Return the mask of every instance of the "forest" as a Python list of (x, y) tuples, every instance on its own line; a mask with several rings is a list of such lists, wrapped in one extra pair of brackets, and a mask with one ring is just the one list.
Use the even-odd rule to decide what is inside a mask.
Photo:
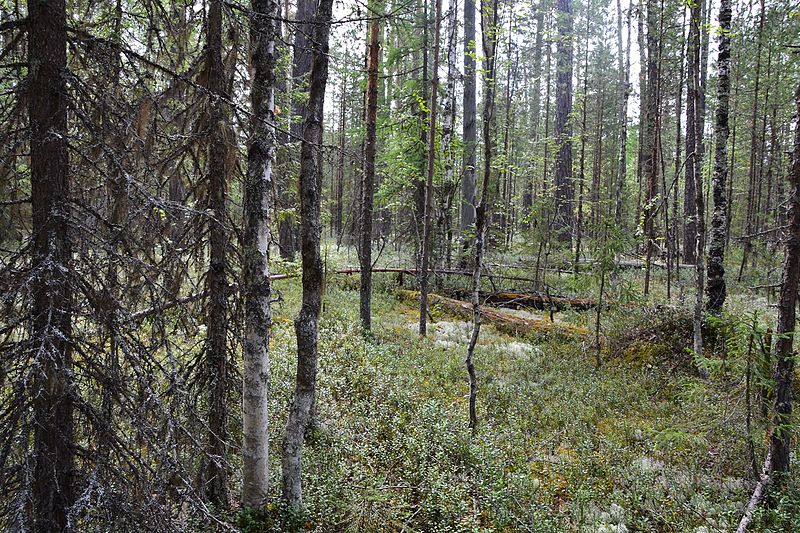
[(800, 532), (800, 475), (794, 339), (800, 277), (800, 2), (791, 0), (0, 0), (0, 529), (11, 532), (592, 532)]

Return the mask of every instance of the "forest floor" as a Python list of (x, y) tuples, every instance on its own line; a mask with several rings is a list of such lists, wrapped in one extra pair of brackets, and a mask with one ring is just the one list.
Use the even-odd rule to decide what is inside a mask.
[[(602, 321), (604, 366), (596, 371), (593, 337), (545, 337), (535, 334), (506, 335), (485, 324), (475, 356), (478, 381), (478, 430), (473, 436), (467, 426), (467, 383), (464, 359), (471, 324), (434, 307), (428, 337), (417, 335), (418, 310), (413, 303), (397, 297), (392, 276), (376, 276), (373, 300), (373, 335), (363, 337), (359, 329), (357, 276), (331, 276), (327, 284), (321, 327), (316, 426), (304, 454), (304, 495), (308, 510), (303, 527), (318, 531), (459, 531), (614, 532), (637, 531), (688, 532), (732, 531), (752, 488), (753, 474), (746, 420), (746, 333), (741, 321), (725, 320), (710, 326), (714, 354), (702, 362), (711, 370), (711, 379), (703, 380), (688, 349), (691, 339), (688, 308), (620, 307), (607, 311)], [(271, 344), (273, 435), (280, 435), (293, 388), (295, 345), (292, 320), (299, 306), (299, 281), (291, 278), (273, 283), (283, 302), (276, 306)], [(780, 526), (775, 532), (800, 527), (796, 496), (763, 519)], [(753, 405), (751, 438), (759, 467), (765, 450), (766, 422)], [(593, 323), (595, 311), (558, 313), (557, 320), (583, 326)], [(280, 439), (273, 436), (273, 486), (278, 487)], [(731, 308), (753, 302), (753, 298), (733, 296)], [(758, 530), (771, 531), (764, 521)], [(753, 376), (753, 391), (761, 383)], [(546, 313), (531, 313), (546, 320)]]

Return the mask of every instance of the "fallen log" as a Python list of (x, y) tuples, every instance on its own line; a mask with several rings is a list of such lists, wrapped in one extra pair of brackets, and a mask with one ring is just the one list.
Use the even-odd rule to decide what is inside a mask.
[[(622, 269), (628, 268), (641, 269), (646, 268), (646, 262), (639, 260), (624, 260), (616, 262), (616, 267)], [(680, 263), (682, 264), (671, 265), (672, 268), (689, 269), (694, 269), (696, 265)], [(655, 267), (663, 269), (667, 269), (667, 265), (665, 262), (657, 261), (651, 261), (651, 267)]]
[(746, 533), (754, 516), (755, 511), (765, 494), (770, 482), (770, 476), (772, 465), (772, 460), (771, 453), (768, 453), (759, 480), (749, 501), (743, 516), (735, 533)]
[[(481, 301), (488, 304), (515, 309), (529, 309), (562, 311), (568, 309), (583, 311), (595, 308), (597, 304), (595, 300), (584, 298), (572, 298), (560, 296), (549, 296), (545, 294), (527, 293), (517, 293), (505, 291), (481, 293)], [(464, 290), (458, 290), (448, 291), (448, 295), (460, 299), (464, 298), (469, 295)], [(610, 303), (604, 303), (604, 307), (610, 307)]]
[[(589, 331), (584, 328), (567, 324), (520, 316), (489, 307), (482, 307), (481, 312), (483, 321), (492, 325), (500, 331), (513, 335), (532, 333), (547, 335), (580, 336), (588, 335)], [(450, 314), (466, 319), (471, 319), (473, 311), (471, 303), (434, 294), (428, 294), (430, 304), (444, 310)], [(397, 293), (399, 298), (416, 302), (419, 298), (419, 292), (400, 289)]]
[[(537, 283), (534, 279), (525, 277), (499, 274), (489, 273), (487, 272), (483, 274), (488, 278), (502, 280), (517, 281), (531, 283)], [(418, 275), (418, 269), (414, 268), (373, 268), (372, 273), (389, 273), (406, 274), (416, 276)], [(437, 275), (453, 275), (470, 277), (474, 274), (470, 271), (450, 269), (429, 269), (429, 273)], [(356, 268), (348, 268), (334, 271), (336, 274), (351, 275), (360, 273), (360, 269)]]

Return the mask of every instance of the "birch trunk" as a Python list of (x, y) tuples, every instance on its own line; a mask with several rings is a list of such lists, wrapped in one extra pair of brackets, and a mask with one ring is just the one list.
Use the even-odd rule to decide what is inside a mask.
[(730, 29), (732, 13), (730, 0), (721, 0), (719, 19), (720, 27), (717, 86), (717, 106), (715, 120), (715, 131), (716, 137), (713, 180), (713, 199), (714, 207), (710, 232), (707, 273), (707, 310), (717, 313), (722, 309), (726, 295), (726, 288), (724, 264), (727, 218), (726, 183), (728, 175), (727, 144), (729, 133), (729, 120), (731, 45)]
[(245, 336), (243, 348), (242, 451), (243, 471), (242, 506), (261, 510), (266, 502), (269, 482), (269, 432), (268, 401), (270, 372), (269, 361), (269, 337), (271, 321), (270, 303), (271, 291), (269, 272), (269, 209), (272, 184), (272, 166), (275, 155), (276, 143), (274, 121), (274, 92), (275, 86), (277, 19), (280, 14), (280, 4), (275, 0), (252, 0), (250, 26), (251, 70), (252, 139), (248, 148), (244, 197), (243, 273), (245, 308)]

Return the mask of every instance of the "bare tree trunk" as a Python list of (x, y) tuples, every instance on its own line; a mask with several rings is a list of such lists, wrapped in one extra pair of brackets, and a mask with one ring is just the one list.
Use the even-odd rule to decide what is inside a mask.
[(503, 155), (505, 160), (503, 169), (497, 182), (498, 186), (502, 183), (502, 194), (496, 203), (503, 204), (500, 216), (500, 221), (504, 244), (508, 245), (510, 232), (509, 223), (511, 216), (509, 198), (510, 193), (511, 163), (510, 147), (511, 145), (510, 132), (512, 125), (511, 108), (515, 93), (516, 79), (516, 73), (518, 65), (518, 53), (512, 62), (512, 37), (514, 33), (515, 15), (509, 12), (507, 47), (506, 55), (508, 63), (506, 73), (506, 86), (504, 107), (503, 142)]
[(243, 469), (242, 506), (257, 509), (263, 508), (267, 498), (269, 486), (269, 427), (268, 402), (270, 370), (269, 361), (269, 339), (271, 320), (270, 304), (271, 290), (269, 272), (269, 210), (272, 181), (272, 165), (275, 156), (274, 95), (276, 76), (276, 39), (281, 5), (275, 0), (251, 0), (250, 35), (252, 78), (251, 86), (252, 124), (252, 136), (248, 150), (247, 172), (245, 178), (243, 261), (245, 336), (243, 348), (242, 433), (242, 455)]
[[(550, 113), (552, 78), (552, 45), (549, 38), (546, 42), (546, 70), (545, 93), (545, 101), (544, 105), (545, 113), (544, 120), (545, 118), (543, 142), (542, 173), (542, 195), (546, 194), (547, 188), (550, 139)], [(548, 240), (549, 238), (549, 227), (548, 229)]]
[(644, 223), (644, 233), (646, 241), (646, 261), (644, 287), (644, 296), (649, 295), (650, 274), (655, 238), (655, 201), (658, 178), (657, 140), (658, 136), (657, 126), (658, 122), (658, 55), (659, 39), (657, 21), (658, 15), (652, 0), (647, 3), (647, 86), (645, 120), (642, 151), (642, 168), (643, 176), (646, 181), (646, 193), (643, 211)]
[(727, 220), (726, 183), (728, 170), (727, 151), (727, 142), (729, 134), (729, 125), (728, 120), (730, 93), (731, 38), (730, 33), (732, 12), (730, 0), (721, 0), (719, 19), (720, 24), (717, 87), (717, 102), (715, 131), (716, 137), (713, 180), (713, 193), (714, 209), (712, 218), (709, 244), (707, 274), (708, 278), (707, 289), (707, 310), (717, 313), (722, 309), (726, 295), (726, 285), (724, 275), (724, 260)]
[(764, 0), (760, 0), (759, 28), (757, 37), (756, 60), (754, 79), (754, 89), (750, 129), (751, 145), (748, 176), (748, 197), (744, 231), (743, 254), (737, 280), (741, 281), (745, 266), (750, 255), (752, 244), (750, 235), (754, 232), (754, 227), (756, 215), (755, 210), (756, 167), (757, 143), (757, 125), (761, 76), (761, 61), (765, 15)]
[(442, 135), (442, 145), (444, 153), (444, 180), (446, 192), (443, 212), (440, 216), (443, 225), (441, 239), (444, 250), (443, 261), (447, 268), (451, 266), (452, 252), (452, 207), (457, 191), (458, 182), (455, 178), (455, 169), (456, 153), (453, 139), (456, 113), (456, 79), (458, 75), (456, 60), (457, 55), (456, 46), (458, 29), (457, 22), (457, 0), (451, 0), (446, 16), (447, 24), (446, 28), (447, 40), (447, 73), (445, 93), (443, 102)]
[(335, 182), (334, 193), (334, 204), (333, 225), (337, 246), (340, 245), (343, 232), (343, 197), (345, 170), (346, 127), (346, 108), (347, 104), (346, 91), (346, 76), (343, 76), (341, 92), (339, 133), (340, 137), (338, 159)]
[[(293, 56), (291, 68), (292, 86), (295, 95), (292, 99), (292, 117), (290, 121), (290, 136), (289, 141), (292, 145), (302, 138), (307, 106), (305, 94), (308, 88), (308, 75), (311, 69), (312, 55), (311, 49), (312, 45), (311, 38), (313, 31), (312, 19), (317, 5), (317, 0), (298, 0), (294, 17), (298, 22), (295, 26), (295, 31), (293, 39)], [(279, 250), (282, 258), (292, 261), (299, 248), (297, 221), (292, 216), (282, 216), (279, 221)], [(289, 209), (295, 201), (294, 192), (295, 185), (291, 182), (283, 181), (279, 191), (279, 204), (282, 209)]]
[[(739, 89), (741, 76), (738, 69), (737, 73), (733, 86), (733, 102), (730, 148), (729, 166), (727, 183), (726, 206), (726, 211), (725, 246), (728, 247), (730, 242), (732, 219), (733, 184), (735, 180), (735, 172), (737, 128), (737, 123), (739, 103)], [(738, 62), (731, 60), (732, 65)], [(739, 57), (742, 53), (739, 51)]]
[(212, 0), (209, 4), (207, 44), (208, 78), (210, 117), (208, 177), (209, 183), (209, 206), (213, 215), (210, 221), (210, 267), (207, 274), (209, 300), (206, 321), (207, 334), (205, 362), (209, 391), (208, 434), (208, 455), (204, 477), (205, 496), (213, 503), (224, 508), (228, 505), (227, 479), (228, 475), (227, 447), (228, 433), (227, 388), (227, 324), (228, 316), (227, 287), (227, 249), (228, 239), (226, 227), (228, 166), (227, 162), (228, 144), (232, 140), (227, 135), (227, 114), (224, 106), (225, 86), (222, 56), (222, 0)]
[(571, 232), (573, 225), (573, 208), (574, 186), (572, 182), (572, 131), (571, 116), (572, 112), (573, 26), (572, 0), (557, 0), (558, 16), (558, 31), (556, 81), (556, 106), (555, 129), (557, 148), (555, 175), (555, 212), (558, 237), (562, 242), (570, 242), (572, 237)]
[(646, 120), (642, 113), (643, 102), (645, 101), (647, 92), (647, 68), (643, 67), (647, 64), (647, 48), (645, 40), (644, 20), (645, 16), (644, 0), (639, 0), (637, 18), (637, 41), (639, 49), (639, 105), (640, 109), (639, 118), (637, 165), (636, 177), (637, 181), (637, 197), (635, 222), (638, 230), (640, 218), (641, 220), (642, 204), (643, 148), (646, 143), (644, 136), (645, 130), (643, 124)]
[[(675, 107), (676, 125), (675, 148), (674, 171), (674, 181), (672, 193), (674, 213), (671, 230), (670, 241), (672, 247), (671, 252), (673, 259), (675, 265), (680, 265), (680, 247), (678, 243), (678, 212), (679, 178), (683, 165), (682, 160), (681, 126), (683, 89), (684, 81), (683, 77), (685, 58), (688, 43), (684, 42), (681, 46), (681, 51), (680, 62), (678, 69), (680, 73), (676, 86)], [(681, 37), (683, 38), (685, 31), (686, 10), (684, 8), (682, 17), (681, 30)], [(676, 266), (675, 270), (676, 278), (680, 278), (680, 268)]]
[(590, 194), (591, 208), (590, 215), (592, 223), (598, 229), (602, 211), (600, 200), (601, 179), (603, 150), (604, 128), (604, 113), (605, 93), (603, 87), (598, 91), (596, 109), (596, 114), (595, 146), (593, 151), (592, 172), (592, 178)]
[(434, 192), (433, 185), (433, 180), (435, 172), (436, 141), (437, 100), (439, 80), (438, 74), (440, 39), (441, 13), (441, 0), (436, 0), (434, 32), (433, 57), (433, 73), (432, 71), (429, 111), (427, 170), (425, 189), (424, 216), (424, 224), (421, 251), (421, 263), (419, 276), (420, 296), (419, 335), (426, 336), (427, 326), (428, 270), (430, 259), (430, 237), (432, 225), (433, 197)]
[(378, 95), (378, 70), (380, 46), (379, 41), (379, 30), (380, 26), (378, 18), (379, 13), (373, 11), (376, 2), (371, 2), (372, 9), (368, 12), (372, 18), (369, 23), (370, 29), (368, 52), (368, 75), (366, 91), (366, 128), (364, 146), (364, 175), (362, 183), (361, 234), (361, 245), (359, 250), (360, 270), (360, 315), (363, 331), (370, 331), (371, 327), (372, 258), (372, 228), (375, 176), (377, 105)]
[(460, 227), (462, 235), (462, 244), (464, 249), (469, 248), (469, 240), (468, 235), (476, 219), (475, 207), (476, 203), (476, 171), (477, 130), (476, 121), (477, 108), (476, 97), (477, 86), (476, 79), (475, 18), (476, 8), (474, 0), (464, 0), (464, 75), (463, 116), (464, 167), (462, 185)]
[(631, 30), (631, 21), (632, 7), (628, 8), (626, 19), (627, 37), (623, 66), (622, 33), (622, 9), (620, 0), (617, 0), (618, 22), (618, 35), (617, 42), (619, 55), (618, 60), (620, 89), (620, 110), (619, 114), (620, 142), (615, 195), (615, 222), (618, 228), (622, 228), (623, 218), (623, 205), (622, 200), (627, 170), (627, 133), (628, 129), (627, 118), (630, 76)]
[[(537, 26), (533, 55), (534, 53), (533, 74), (535, 78), (533, 85), (532, 112), (533, 117), (532, 126), (531, 137), (536, 144), (540, 138), (541, 106), (542, 64), (542, 42), (544, 31), (544, 6), (540, 4), (537, 8), (536, 13), (536, 28)], [(531, 166), (530, 175), (527, 179), (525, 185), (525, 191), (523, 195), (523, 213), (525, 217), (530, 217), (533, 201), (536, 194), (536, 182), (535, 161)]]
[[(791, 437), (790, 424), (792, 409), (794, 359), (796, 355), (793, 349), (794, 332), (796, 323), (796, 305), (798, 293), (798, 281), (800, 277), (800, 125), (796, 125), (793, 150), (789, 175), (790, 189), (787, 216), (787, 227), (785, 239), (786, 254), (784, 259), (778, 318), (776, 330), (776, 348), (777, 364), (775, 372), (775, 406), (773, 422), (773, 430), (770, 440), (770, 454), (772, 458), (772, 472), (788, 473), (790, 465)], [(795, 92), (796, 116), (800, 116), (800, 84)]]
[(418, 149), (419, 175), (414, 178), (415, 187), (414, 227), (417, 247), (416, 263), (419, 268), (419, 272), (422, 272), (421, 266), (424, 229), (426, 182), (424, 178), (427, 174), (428, 118), (429, 98), (429, 77), (430, 73), (429, 56), (429, 0), (420, 0), (422, 7), (421, 49), (422, 57), (421, 80), (420, 86), (421, 90), (421, 102), (417, 104), (419, 113), (420, 135)]
[[(583, 204), (585, 177), (585, 158), (587, 135), (586, 135), (588, 104), (588, 63), (590, 26), (591, 20), (589, 3), (586, 4), (586, 25), (584, 35), (585, 40), (583, 44), (583, 86), (582, 91), (581, 114), (580, 150), (579, 165), (579, 189), (576, 222), (576, 236), (574, 262), (573, 270), (577, 276), (578, 271), (578, 266), (580, 259), (582, 240), (583, 212)], [(592, 203), (592, 213), (594, 213), (595, 206)]]
[[(699, 5), (694, 4), (690, 9), (690, 25), (688, 49), (689, 61), (687, 101), (687, 181), (693, 180), (695, 216), (694, 226), (696, 232), (694, 240), (695, 290), (695, 299), (693, 323), (693, 340), (695, 357), (702, 358), (703, 354), (702, 322), (705, 273), (704, 268), (705, 222), (701, 166), (701, 129), (699, 108), (701, 103), (700, 86), (700, 33), (701, 13)], [(702, 376), (707, 378), (707, 371), (702, 365), (700, 371)]]
[[(684, 211), (683, 261), (688, 264), (696, 264), (696, 241), (697, 229), (696, 225), (697, 215), (695, 186), (698, 180), (697, 175), (700, 171), (697, 148), (698, 144), (697, 137), (697, 107), (696, 102), (698, 98), (700, 38), (699, 33), (699, 21), (694, 19), (699, 16), (699, 7), (690, 9), (689, 26), (687, 41), (687, 94), (686, 127), (686, 151), (687, 163), (685, 173), (684, 196)], [(697, 70), (698, 81), (694, 79)]]
[(283, 444), (282, 469), (282, 494), (289, 507), (302, 508), (301, 473), (302, 450), (304, 435), (308, 425), (315, 394), (317, 367), (318, 333), (318, 320), (321, 307), (323, 274), (320, 252), (320, 237), (321, 231), (320, 214), (322, 174), (321, 162), (323, 115), (323, 107), (328, 74), (328, 49), (333, 0), (320, 0), (314, 22), (313, 50), (308, 99), (301, 150), (300, 191), (302, 282), (303, 295), (301, 309), (294, 321), (297, 341), (298, 360), (295, 392), (288, 416)]
[(492, 155), (491, 126), (493, 120), (495, 87), (494, 83), (496, 40), (498, 24), (498, 0), (492, 0), (491, 6), (481, 5), (482, 37), (484, 60), (483, 138), (484, 144), (484, 166), (480, 202), (476, 208), (475, 260), (473, 266), (473, 288), (472, 296), (473, 314), (473, 326), (465, 360), (469, 379), (469, 426), (474, 433), (478, 423), (476, 410), (477, 388), (477, 378), (473, 360), (474, 352), (479, 336), (481, 324), (480, 290), (487, 217), (486, 209), (488, 202)]
[(75, 498), (73, 453), (75, 448), (74, 438), (71, 336), (72, 330), (70, 271), (71, 245), (68, 232), (70, 186), (67, 140), (67, 106), (66, 9), (64, 0), (29, 0), (28, 5), (28, 64), (38, 66), (29, 72), (27, 92), (30, 127), (30, 171), (33, 242), (31, 268), (38, 274), (31, 279), (32, 292), (30, 358), (38, 369), (32, 384), (34, 437), (33, 448), (35, 463), (31, 500), (33, 505), (33, 531), (40, 533), (68, 530), (68, 511)]

